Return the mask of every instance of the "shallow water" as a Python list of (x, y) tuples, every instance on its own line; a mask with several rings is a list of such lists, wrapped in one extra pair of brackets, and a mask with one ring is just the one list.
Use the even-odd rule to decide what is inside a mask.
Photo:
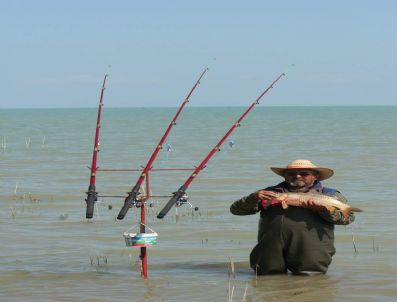
[[(246, 301), (395, 301), (397, 290), (396, 229), (394, 219), (397, 214), (395, 192), (397, 107), (260, 107), (253, 110), (231, 136), (235, 143), (232, 149), (226, 141), (221, 153), (217, 153), (189, 188), (190, 203), (200, 208), (196, 213), (186, 205), (179, 209), (180, 219), (176, 222), (174, 208), (162, 221), (154, 217), (168, 199), (160, 198), (152, 200), (154, 207), (148, 209), (147, 225), (159, 232), (158, 245), (148, 249), (149, 279), (142, 280), (137, 266), (139, 250), (126, 247), (121, 234), (139, 220), (139, 210), (132, 208), (122, 222), (115, 219), (123, 201), (117, 198), (101, 198), (92, 222), (85, 221), (85, 192), (88, 186), (93, 140), (96, 109), (80, 109), (0, 110), (1, 167), (0, 172), (0, 215), (1, 235), (0, 301), (228, 301), (233, 292), (233, 301), (241, 301), (245, 295)], [(248, 255), (256, 240), (257, 215), (238, 217), (228, 213), (231, 202), (260, 188), (279, 182), (280, 178), (269, 170), (270, 166), (283, 166), (295, 158), (307, 158), (320, 165), (332, 167), (337, 173), (324, 184), (340, 189), (352, 205), (363, 209), (352, 226), (336, 226), (336, 254), (327, 275), (318, 277), (276, 276), (255, 277), (248, 264)], [(170, 121), (176, 109), (147, 108), (113, 109), (105, 108), (103, 112), (99, 166), (103, 168), (138, 168), (144, 164)], [(164, 148), (155, 164), (156, 168), (191, 168), (198, 164), (246, 108), (191, 108), (187, 107), (167, 141), (173, 147), (170, 153)], [(124, 195), (138, 179), (137, 172), (102, 173), (97, 177), (97, 191), (104, 195)], [(151, 172), (152, 195), (168, 195), (177, 190), (189, 175), (189, 171)], [(236, 264), (235, 278), (229, 278), (228, 267), (231, 258)]]

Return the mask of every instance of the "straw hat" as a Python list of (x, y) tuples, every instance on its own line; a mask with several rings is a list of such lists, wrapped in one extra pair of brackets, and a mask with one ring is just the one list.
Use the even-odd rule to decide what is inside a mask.
[(285, 168), (277, 167), (271, 167), (271, 170), (277, 174), (283, 177), (285, 176), (285, 172), (288, 170), (292, 170), (297, 169), (297, 170), (306, 169), (318, 172), (318, 180), (324, 180), (330, 178), (334, 173), (335, 172), (331, 169), (323, 167), (319, 167), (313, 164), (311, 161), (302, 159), (297, 159), (299, 160), (295, 160), (288, 164)]

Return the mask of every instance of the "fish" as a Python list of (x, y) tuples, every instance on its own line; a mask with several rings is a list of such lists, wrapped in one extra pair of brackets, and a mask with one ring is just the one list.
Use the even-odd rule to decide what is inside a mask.
[(316, 206), (325, 207), (331, 214), (337, 209), (341, 211), (342, 215), (347, 219), (352, 212), (362, 212), (361, 208), (354, 207), (340, 201), (334, 197), (318, 193), (311, 193), (291, 192), (281, 193), (272, 191), (262, 190), (260, 196), (266, 201), (270, 201), (273, 203), (281, 203), (283, 209), (287, 209), (290, 206), (304, 207), (308, 207), (306, 202), (309, 200)]

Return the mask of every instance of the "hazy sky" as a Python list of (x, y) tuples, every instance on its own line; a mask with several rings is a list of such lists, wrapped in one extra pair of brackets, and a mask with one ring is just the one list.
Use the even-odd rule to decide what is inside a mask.
[(83, 107), (96, 107), (104, 74), (109, 73), (104, 105), (113, 107), (179, 106), (203, 69), (210, 68), (188, 106), (246, 106), (283, 71), (288, 75), (263, 99), (262, 104), (283, 106), (318, 105), (397, 105), (397, 1), (333, 0), (255, 1), (177, 0), (149, 1), (51, 0), (19, 1), (1, 0), (0, 19), (0, 39), (1, 85), (0, 108)]

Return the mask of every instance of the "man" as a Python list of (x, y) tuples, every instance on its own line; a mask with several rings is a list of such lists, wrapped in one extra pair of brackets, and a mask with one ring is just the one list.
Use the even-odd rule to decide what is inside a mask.
[(325, 207), (316, 206), (312, 200), (308, 199), (302, 207), (290, 207), (283, 209), (280, 203), (271, 204), (265, 201), (265, 190), (279, 192), (313, 192), (332, 196), (346, 204), (346, 198), (337, 190), (324, 187), (320, 181), (330, 178), (334, 173), (331, 169), (317, 166), (308, 160), (295, 160), (284, 168), (276, 167), (271, 167), (272, 171), (286, 179), (277, 185), (253, 193), (233, 203), (230, 208), (231, 213), (235, 215), (249, 215), (260, 212), (258, 236), (258, 242), (250, 254), (250, 265), (258, 275), (269, 274), (285, 273), (289, 270), (294, 274), (302, 275), (325, 274), (335, 253), (334, 240), (334, 224), (346, 225), (354, 221), (354, 213), (345, 218), (337, 208), (330, 212)]

